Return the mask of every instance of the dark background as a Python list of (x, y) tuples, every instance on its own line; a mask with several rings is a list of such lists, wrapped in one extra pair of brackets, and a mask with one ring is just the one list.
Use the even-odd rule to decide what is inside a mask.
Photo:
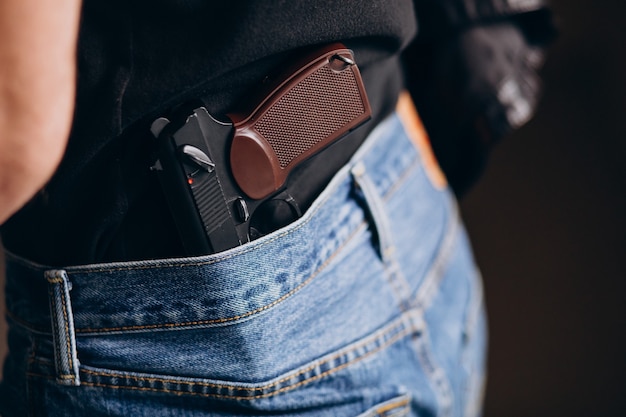
[[(485, 409), (485, 417), (550, 416), (626, 416), (626, 0), (552, 0), (561, 35), (552, 48), (544, 71), (545, 95), (537, 116), (531, 123), (502, 143), (493, 154), (486, 175), (461, 203), (463, 215), (473, 241), (477, 260), (483, 272), (490, 323), (489, 379)], [(0, 336), (0, 356), (5, 351), (4, 340)]]
[(561, 34), (551, 50), (544, 72), (545, 96), (536, 118), (528, 125), (508, 139), (494, 152), (486, 175), (462, 202), (462, 209), (484, 277), (491, 331), (486, 416), (626, 416), (626, 0), (552, 0)]

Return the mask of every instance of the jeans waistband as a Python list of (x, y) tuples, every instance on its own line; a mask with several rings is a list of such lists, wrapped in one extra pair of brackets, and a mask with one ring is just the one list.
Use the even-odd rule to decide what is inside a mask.
[(57, 268), (49, 268), (7, 253), (7, 311), (12, 320), (33, 330), (48, 333), (54, 331), (55, 323), (73, 321), (70, 331), (85, 334), (182, 328), (186, 326), (219, 326), (247, 319), (271, 308), (306, 286), (323, 269), (332, 263), (338, 251), (361, 226), (368, 217), (355, 195), (354, 172), (367, 173), (368, 179), (380, 195), (385, 195), (415, 162), (422, 160), (407, 131), (413, 122), (407, 120), (402, 111), (397, 111), (377, 126), (348, 164), (341, 169), (303, 217), (285, 228), (245, 245), (217, 254), (199, 257), (98, 264)]

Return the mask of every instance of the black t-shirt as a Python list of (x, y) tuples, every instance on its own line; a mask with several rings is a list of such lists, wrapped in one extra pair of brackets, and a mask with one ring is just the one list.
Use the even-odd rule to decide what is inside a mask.
[[(300, 48), (340, 41), (352, 49), (363, 76), (375, 116), (351, 141), (326, 154), (324, 164), (332, 168), (343, 163), (375, 123), (390, 112), (403, 82), (398, 56), (416, 33), (416, 21), (412, 0), (337, 1), (333, 0), (234, 0), (215, 2), (200, 0), (85, 0), (79, 40), (77, 97), (74, 122), (67, 152), (58, 170), (47, 186), (25, 207), (2, 227), (3, 243), (9, 251), (51, 266), (178, 255), (177, 237), (158, 183), (148, 168), (152, 161), (150, 136), (146, 134), (151, 121), (169, 108), (192, 98), (200, 98), (212, 114), (219, 115), (227, 111), (276, 66)], [(44, 97), (36, 104), (46, 105)], [(321, 182), (310, 187), (322, 187)]]

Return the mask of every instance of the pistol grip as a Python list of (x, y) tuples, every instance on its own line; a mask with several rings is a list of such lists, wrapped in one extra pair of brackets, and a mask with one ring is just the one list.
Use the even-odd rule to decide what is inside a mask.
[(229, 114), (235, 128), (230, 153), (232, 175), (243, 192), (253, 199), (263, 199), (282, 187), (292, 169), (371, 118), (371, 111), (361, 77), (350, 50), (339, 44), (335, 44), (317, 53), (314, 57), (308, 56), (303, 60), (310, 63), (297, 71), (277, 85), (270, 86), (271, 91), (250, 112)]

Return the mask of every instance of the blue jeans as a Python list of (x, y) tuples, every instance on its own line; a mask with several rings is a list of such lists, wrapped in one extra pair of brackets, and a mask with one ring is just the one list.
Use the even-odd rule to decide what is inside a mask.
[(218, 254), (194, 258), (104, 264), (50, 269), (7, 254), (7, 307), (10, 326), (10, 353), (4, 367), (4, 380), (0, 388), (0, 416), (30, 416), (405, 416), (471, 416), (479, 414), (483, 386), (486, 331), (480, 281), (454, 200), (448, 190), (433, 179), (432, 155), (409, 139), (412, 125), (396, 113), (381, 123), (300, 220), (252, 243)]

